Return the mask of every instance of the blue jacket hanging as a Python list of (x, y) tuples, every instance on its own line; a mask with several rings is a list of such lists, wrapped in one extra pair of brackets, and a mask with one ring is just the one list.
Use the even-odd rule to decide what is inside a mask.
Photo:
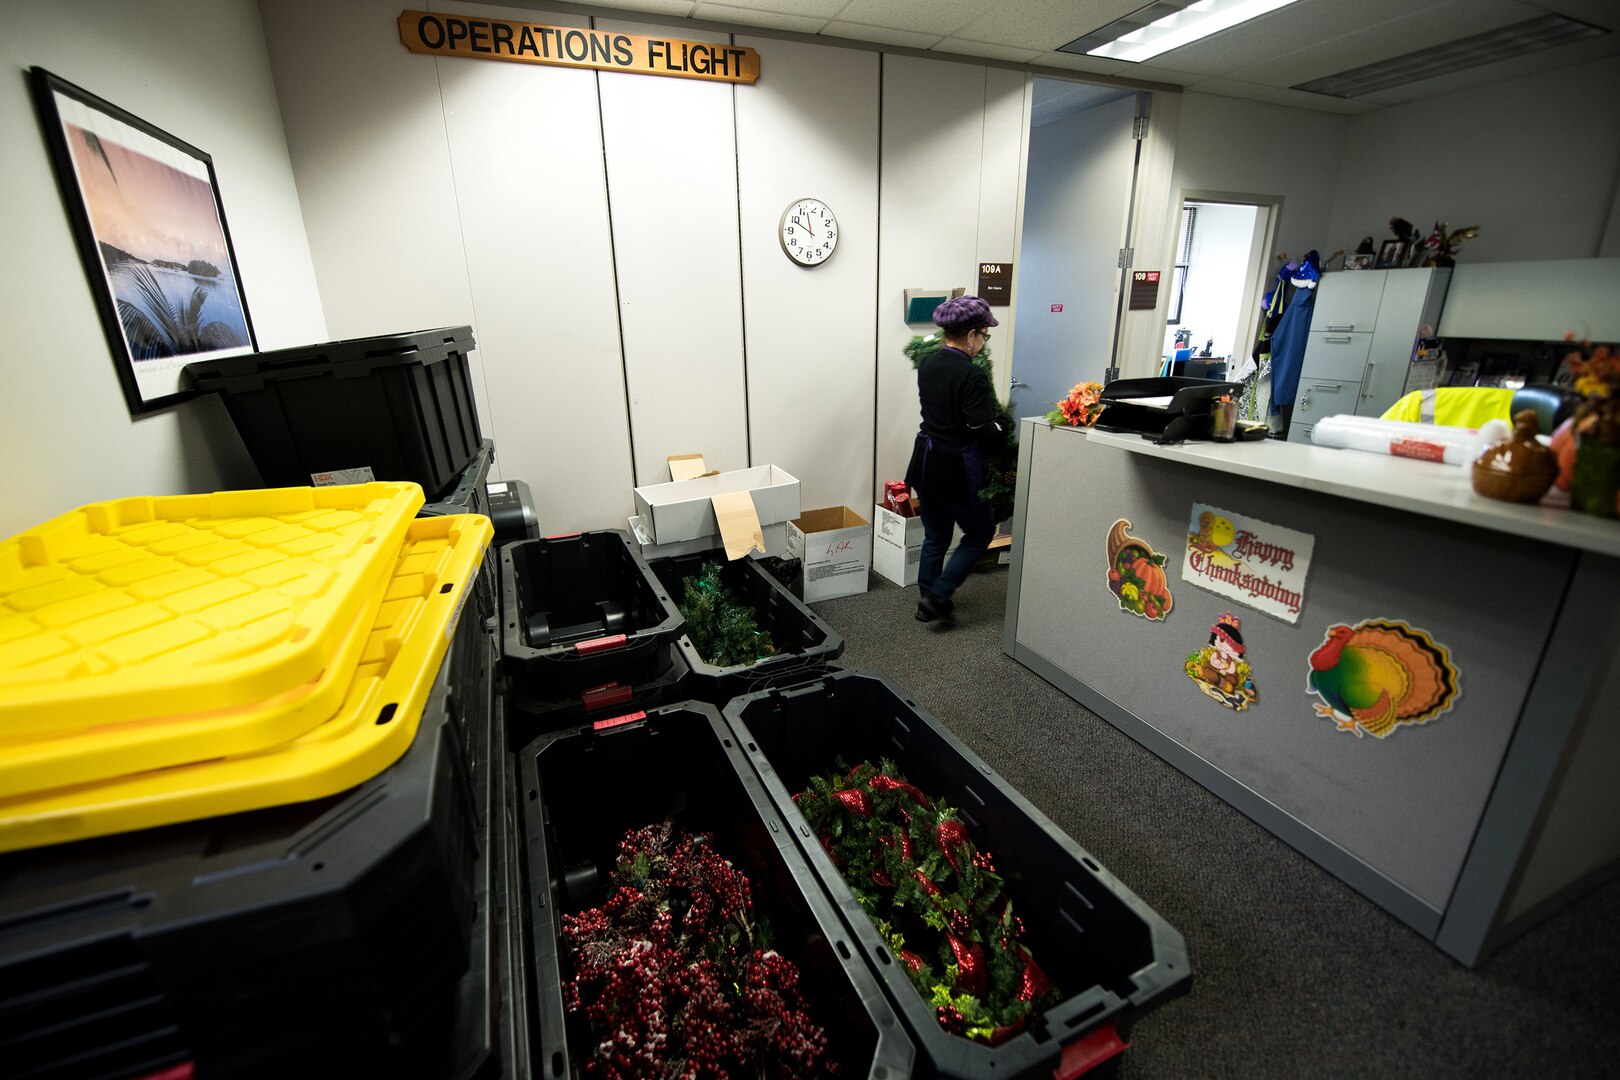
[(1270, 411), (1274, 416), (1282, 406), (1291, 406), (1295, 399), (1313, 313), (1316, 290), (1312, 288), (1298, 288), (1270, 338), (1272, 387)]

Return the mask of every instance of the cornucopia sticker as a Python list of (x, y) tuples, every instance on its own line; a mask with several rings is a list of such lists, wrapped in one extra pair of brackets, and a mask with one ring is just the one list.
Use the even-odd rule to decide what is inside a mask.
[(1164, 568), (1167, 556), (1154, 552), (1149, 543), (1128, 534), (1131, 524), (1127, 518), (1115, 521), (1108, 531), (1106, 545), (1109, 561), (1107, 580), (1109, 590), (1118, 599), (1121, 610), (1154, 621), (1162, 621), (1172, 608), (1173, 602)]

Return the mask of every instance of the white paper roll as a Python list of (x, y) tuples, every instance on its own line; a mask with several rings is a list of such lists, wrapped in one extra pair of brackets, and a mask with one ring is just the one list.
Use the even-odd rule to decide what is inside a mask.
[(1312, 441), (1318, 445), (1409, 457), (1455, 465), (1469, 464), (1486, 448), (1508, 437), (1512, 430), (1504, 420), (1494, 419), (1478, 429), (1346, 415), (1335, 415), (1321, 419), (1312, 427)]

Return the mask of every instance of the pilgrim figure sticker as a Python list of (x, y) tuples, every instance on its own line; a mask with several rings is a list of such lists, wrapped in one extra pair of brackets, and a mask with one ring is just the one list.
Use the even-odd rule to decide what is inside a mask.
[(1451, 709), (1459, 694), (1459, 674), (1450, 661), (1448, 648), (1434, 641), (1427, 632), (1397, 620), (1367, 619), (1353, 626), (1336, 624), (1328, 629), (1323, 643), (1310, 654), (1307, 690), (1321, 700), (1313, 706), (1318, 717), (1332, 718), (1338, 731), (1353, 732), (1359, 739), (1368, 733), (1383, 740), (1401, 726), (1424, 724)]
[(1126, 534), (1131, 525), (1127, 519), (1117, 519), (1109, 529), (1106, 542), (1109, 564), (1107, 579), (1109, 591), (1117, 598), (1121, 609), (1152, 621), (1163, 621), (1173, 604), (1164, 567), (1166, 556), (1155, 552), (1146, 542)]
[(1251, 667), (1246, 657), (1239, 618), (1229, 612), (1222, 615), (1211, 628), (1208, 644), (1187, 658), (1184, 671), (1206, 695), (1240, 713), (1256, 701), (1257, 695)]

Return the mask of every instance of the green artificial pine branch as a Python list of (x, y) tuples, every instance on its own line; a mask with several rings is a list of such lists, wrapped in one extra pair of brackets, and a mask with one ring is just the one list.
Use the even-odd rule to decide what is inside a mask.
[(683, 598), (678, 608), (686, 622), (686, 631), (699, 655), (706, 663), (719, 667), (730, 667), (754, 663), (777, 652), (768, 631), (759, 630), (753, 608), (737, 599), (722, 579), (722, 565), (714, 560), (702, 563), (698, 576), (683, 579)]

